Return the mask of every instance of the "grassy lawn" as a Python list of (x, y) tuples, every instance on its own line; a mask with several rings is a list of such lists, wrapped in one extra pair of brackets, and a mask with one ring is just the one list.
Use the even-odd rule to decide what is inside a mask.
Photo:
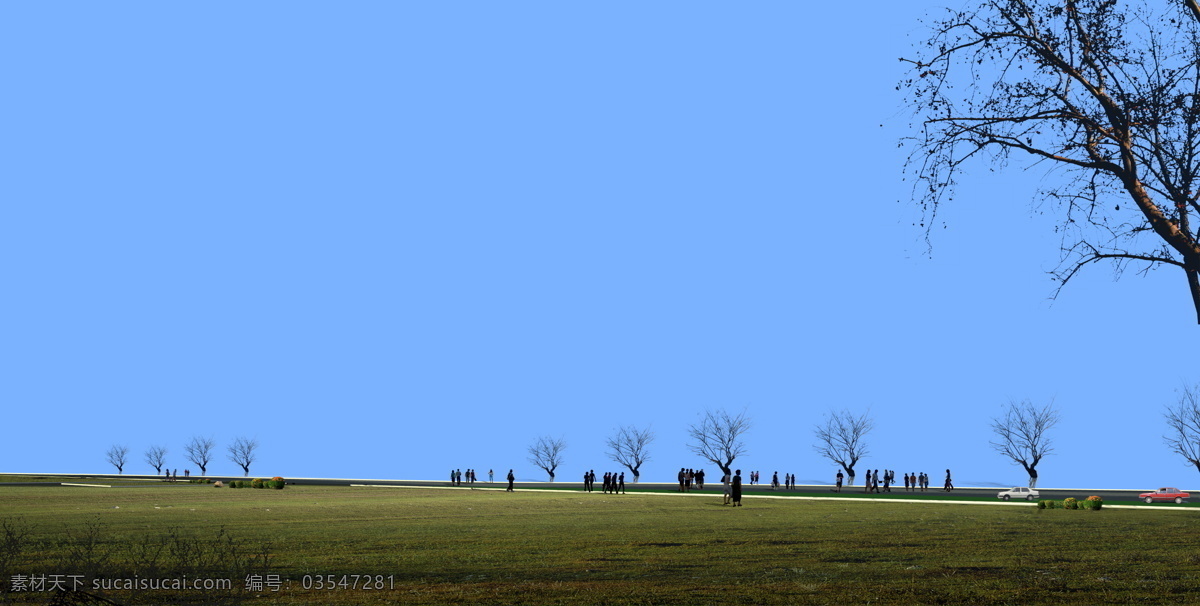
[[(0, 489), (0, 584), (11, 589), (13, 575), (81, 575), (89, 591), (123, 603), (146, 603), (383, 604), (387, 603), (634, 604), (849, 604), (1195, 603), (1200, 600), (1200, 553), (1194, 545), (1200, 518), (1191, 510), (1040, 511), (1032, 507), (747, 498), (743, 508), (722, 507), (720, 496), (604, 495), (600, 493), (288, 486), (285, 490), (235, 489), (180, 483), (98, 488), (45, 486)], [(91, 590), (95, 579), (180, 577), (231, 579), (233, 591)], [(336, 575), (373, 575), (383, 589), (359, 589), (304, 590), (305, 575)], [(246, 574), (280, 575), (282, 590), (244, 591)], [(50, 593), (8, 591), (2, 598), (14, 603), (46, 603)]]

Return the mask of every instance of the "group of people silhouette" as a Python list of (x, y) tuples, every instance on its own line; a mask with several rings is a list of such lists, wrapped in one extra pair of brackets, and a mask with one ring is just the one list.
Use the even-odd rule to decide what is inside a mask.
[[(603, 476), (603, 482), (602, 489), (604, 493), (616, 494), (619, 492), (625, 494), (625, 473), (607, 472)], [(596, 474), (593, 469), (584, 473), (584, 491), (593, 493)]]

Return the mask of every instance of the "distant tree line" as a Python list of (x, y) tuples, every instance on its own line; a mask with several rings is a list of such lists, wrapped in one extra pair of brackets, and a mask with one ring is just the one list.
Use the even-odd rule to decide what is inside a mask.
[[(1052, 403), (1040, 406), (1027, 399), (1006, 403), (1000, 415), (991, 420), (992, 440), (988, 443), (998, 453), (1026, 471), (1029, 487), (1036, 487), (1039, 477), (1038, 468), (1044, 458), (1054, 453), (1051, 431), (1061, 422), (1061, 413)], [(745, 438), (751, 427), (751, 420), (745, 411), (735, 414), (722, 410), (705, 410), (687, 429), (690, 439), (687, 446), (691, 452), (719, 467), (723, 473), (731, 473), (733, 462), (748, 453)], [(845, 470), (849, 485), (854, 485), (857, 464), (869, 453), (867, 437), (876, 425), (869, 411), (857, 413), (844, 409), (828, 411), (822, 423), (813, 427), (815, 452)], [(1183, 389), (1177, 403), (1164, 412), (1169, 432), (1163, 438), (1170, 449), (1200, 471), (1200, 385)], [(656, 436), (651, 430), (630, 425), (617, 427), (606, 441), (608, 458), (629, 470), (636, 483), (640, 478), (640, 469), (651, 457), (650, 447)], [(530, 462), (547, 473), (550, 481), (555, 481), (557, 469), (564, 463), (567, 444), (563, 437), (541, 436), (528, 449)]]
[[(195, 436), (183, 446), (185, 460), (199, 468), (200, 476), (206, 475), (208, 467), (215, 455), (216, 443), (212, 438)], [(255, 438), (239, 437), (226, 447), (228, 459), (242, 468), (245, 476), (249, 476), (250, 467), (256, 461), (260, 444)], [(144, 461), (156, 470), (156, 474), (163, 474), (167, 463), (168, 448), (160, 445), (151, 445), (144, 453)], [(106, 461), (117, 469), (118, 474), (122, 474), (129, 460), (130, 449), (126, 445), (114, 444), (105, 453)]]

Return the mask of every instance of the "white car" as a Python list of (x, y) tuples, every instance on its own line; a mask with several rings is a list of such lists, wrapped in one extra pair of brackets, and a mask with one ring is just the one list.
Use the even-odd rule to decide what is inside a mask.
[(1022, 498), (1029, 501), (1033, 501), (1040, 497), (1040, 492), (1027, 487), (1014, 487), (998, 493), (996, 497), (1006, 501), (1015, 498)]

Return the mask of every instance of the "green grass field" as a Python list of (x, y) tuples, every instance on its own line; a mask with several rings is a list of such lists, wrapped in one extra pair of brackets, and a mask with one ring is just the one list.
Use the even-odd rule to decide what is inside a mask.
[[(1200, 551), (1196, 550), (1197, 512), (1189, 509), (1072, 511), (1013, 506), (748, 498), (742, 508), (723, 507), (720, 497), (563, 492), (289, 486), (284, 490), (228, 489), (201, 484), (144, 484), (111, 488), (15, 487), (0, 490), (0, 581), (8, 590), (2, 597), (10, 603), (47, 603), (49, 592), (12, 591), (13, 575), (79, 575), (88, 591), (119, 603), (400, 604), (508, 603), (513, 604), (859, 604), (1200, 603)], [(229, 578), (232, 590), (91, 590), (96, 579), (177, 578), (186, 573), (189, 579)], [(244, 591), (246, 575), (279, 575), (281, 590)], [(317, 574), (338, 584), (346, 574), (346, 586), (317, 591)], [(365, 589), (362, 575), (371, 575), (371, 589)]]

